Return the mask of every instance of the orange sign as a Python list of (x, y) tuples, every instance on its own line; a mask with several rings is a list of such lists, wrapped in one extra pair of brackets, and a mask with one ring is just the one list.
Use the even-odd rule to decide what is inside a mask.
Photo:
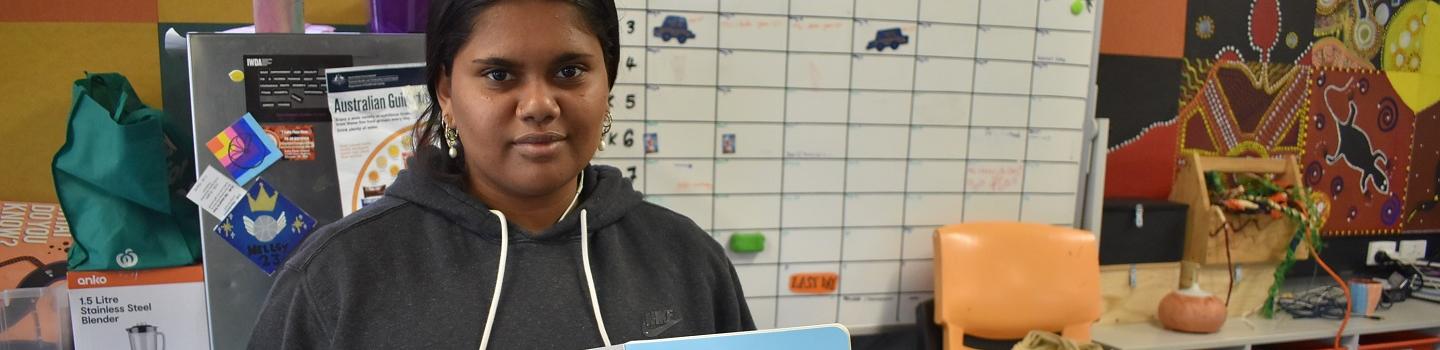
[(789, 290), (794, 293), (811, 294), (825, 294), (835, 292), (838, 286), (839, 274), (832, 272), (815, 272), (811, 273), (797, 273), (790, 276)]
[(94, 288), (146, 285), (197, 282), (204, 282), (204, 273), (203, 266), (199, 264), (176, 267), (140, 270), (73, 271), (68, 272), (68, 288), (72, 290)]

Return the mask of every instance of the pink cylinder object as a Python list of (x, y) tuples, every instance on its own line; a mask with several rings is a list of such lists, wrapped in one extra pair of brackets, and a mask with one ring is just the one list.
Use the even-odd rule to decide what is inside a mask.
[(298, 33), (303, 31), (303, 0), (253, 0), (253, 13), (256, 33)]

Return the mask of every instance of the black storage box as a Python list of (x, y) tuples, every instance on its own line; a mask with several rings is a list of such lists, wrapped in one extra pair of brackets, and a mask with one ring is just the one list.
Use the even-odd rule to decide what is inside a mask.
[(1105, 199), (1103, 207), (1100, 240), (1100, 265), (1170, 262), (1179, 261), (1183, 258), (1188, 205), (1183, 203), (1145, 199)]

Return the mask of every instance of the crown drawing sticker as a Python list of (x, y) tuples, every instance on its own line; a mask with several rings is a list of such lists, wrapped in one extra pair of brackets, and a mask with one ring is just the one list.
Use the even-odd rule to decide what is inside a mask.
[(247, 191), (245, 198), (214, 228), (214, 233), (224, 239), (268, 274), (273, 274), (306, 236), (315, 229), (316, 221), (263, 179), (258, 179)]
[[(285, 228), (286, 212), (280, 212), (277, 219), (275, 215), (256, 215), (254, 219), (250, 217), (242, 217), (246, 231), (262, 243), (271, 241)], [(276, 198), (273, 193), (266, 193), (265, 188), (258, 188), (258, 196), (247, 196), (247, 200), (253, 213), (267, 213), (274, 212)]]

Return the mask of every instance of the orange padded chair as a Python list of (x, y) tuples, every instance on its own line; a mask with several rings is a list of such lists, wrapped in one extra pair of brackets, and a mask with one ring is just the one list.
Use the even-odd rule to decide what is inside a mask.
[(934, 237), (935, 323), (944, 327), (944, 349), (963, 349), (964, 334), (990, 339), (1020, 339), (1032, 330), (1059, 332), (1066, 338), (1081, 343), (1090, 342), (1090, 326), (1102, 313), (1099, 279), (1098, 244), (1094, 235), (1086, 231), (1048, 225), (1013, 222), (979, 222), (945, 226), (938, 229)]

